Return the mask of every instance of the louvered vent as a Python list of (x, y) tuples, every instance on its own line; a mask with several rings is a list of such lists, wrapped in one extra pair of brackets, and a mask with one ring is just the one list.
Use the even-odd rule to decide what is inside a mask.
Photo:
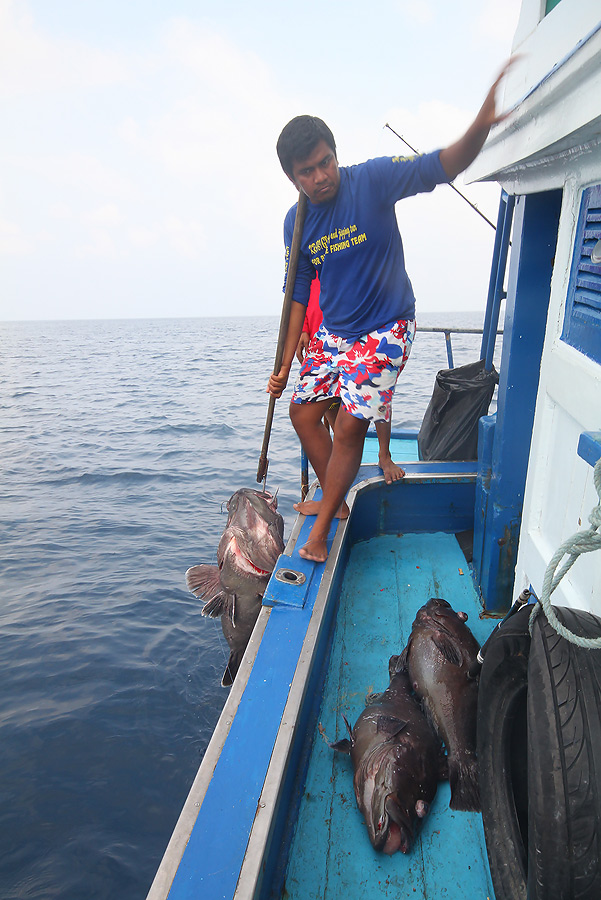
[(584, 190), (575, 242), (562, 339), (566, 342), (597, 362), (601, 363), (601, 260), (597, 262), (599, 258), (601, 235), (601, 184)]

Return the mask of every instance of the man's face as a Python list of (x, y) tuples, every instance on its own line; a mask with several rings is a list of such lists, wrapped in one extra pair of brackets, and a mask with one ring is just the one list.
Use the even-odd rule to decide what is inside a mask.
[(310, 155), (305, 159), (293, 163), (293, 178), (290, 179), (298, 189), (303, 191), (313, 204), (321, 204), (334, 198), (338, 191), (340, 183), (340, 175), (337, 160), (334, 152), (325, 141), (321, 140)]

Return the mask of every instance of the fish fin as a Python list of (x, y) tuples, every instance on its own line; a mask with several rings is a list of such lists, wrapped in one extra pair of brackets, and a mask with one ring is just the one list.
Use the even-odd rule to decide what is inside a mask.
[(411, 639), (409, 639), (407, 645), (401, 653), (400, 655), (391, 656), (389, 660), (389, 675), (392, 679), (395, 675), (408, 670), (408, 661)]
[(389, 660), (389, 671), (390, 677), (393, 677), (394, 675), (407, 670), (408, 647), (406, 647), (401, 654), (391, 656)]
[(354, 741), (353, 734), (353, 730), (348, 720), (344, 714), (342, 714), (342, 717), (345, 723), (351, 742), (352, 744)]
[(201, 613), (204, 616), (214, 618), (219, 618), (223, 613), (227, 611), (227, 595), (223, 592), (222, 592), (212, 597), (202, 608)]
[(245, 648), (244, 648), (231, 652), (222, 678), (221, 685), (224, 687), (228, 687), (232, 685), (243, 657)]
[(326, 736), (325, 731), (320, 722), (319, 729), (320, 733), (330, 748), (334, 750), (346, 753), (350, 753), (354, 742), (352, 729), (345, 715), (342, 714), (347, 730), (349, 734), (349, 738), (344, 738), (334, 742), (329, 742)]
[(189, 568), (185, 573), (186, 583), (189, 590), (199, 598), (209, 597), (222, 591), (219, 569), (216, 565), (200, 564)]
[(460, 667), (463, 661), (463, 657), (454, 644), (445, 636), (440, 634), (437, 634), (432, 637), (433, 642), (442, 655), (449, 663)]
[(341, 752), (349, 754), (352, 746), (351, 742), (348, 738), (344, 738), (334, 742), (327, 742), (330, 749)]
[(478, 781), (477, 760), (471, 759), (466, 763), (449, 758), (449, 779), (451, 791), (450, 808), (459, 811), (470, 811), (479, 812), (481, 808)]
[(393, 737), (400, 733), (408, 724), (407, 720), (402, 720), (394, 716), (380, 715), (377, 720), (377, 733), (389, 735), (389, 737)]

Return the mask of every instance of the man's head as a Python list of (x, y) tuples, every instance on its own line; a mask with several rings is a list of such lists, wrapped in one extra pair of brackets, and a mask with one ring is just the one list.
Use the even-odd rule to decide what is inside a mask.
[(304, 115), (293, 118), (283, 129), (278, 140), (276, 148), (280, 162), (285, 173), (298, 189), (304, 191), (312, 202), (318, 204), (333, 198), (337, 193), (340, 182), (336, 153), (336, 146), (332, 132), (322, 120), (312, 116)]

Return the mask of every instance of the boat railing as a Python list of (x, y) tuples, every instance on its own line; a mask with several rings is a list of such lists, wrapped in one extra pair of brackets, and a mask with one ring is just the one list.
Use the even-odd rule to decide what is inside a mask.
[[(444, 334), (445, 338), (447, 353), (447, 357), (449, 368), (454, 368), (454, 364), (451, 337), (452, 334), (484, 334), (483, 328), (459, 327), (425, 326), (418, 325), (416, 330), (420, 332), (439, 333)], [(503, 329), (495, 331), (497, 335), (503, 335)]]

